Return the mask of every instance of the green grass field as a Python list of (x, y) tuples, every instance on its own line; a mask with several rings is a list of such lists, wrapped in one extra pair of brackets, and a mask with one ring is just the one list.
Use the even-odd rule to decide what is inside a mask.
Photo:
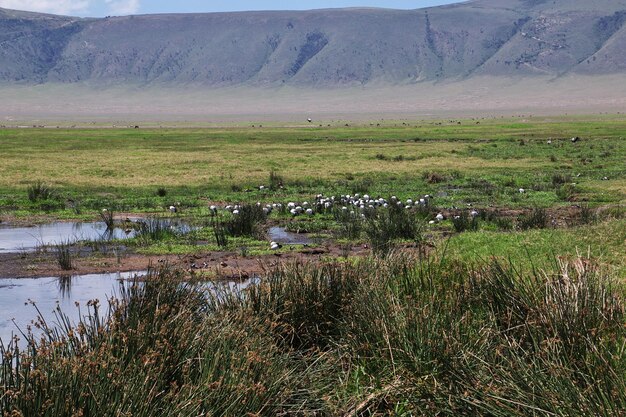
[[(382, 126), (291, 127), (128, 130), (95, 129), (91, 130), (43, 129), (0, 130), (1, 163), (0, 168), (0, 206), (6, 211), (37, 211), (28, 205), (25, 188), (39, 179), (57, 190), (59, 203), (43, 206), (62, 216), (62, 200), (79, 200), (88, 211), (110, 206), (125, 211), (157, 210), (176, 201), (187, 207), (200, 207), (207, 201), (261, 201), (307, 197), (318, 193), (333, 194), (361, 192), (384, 196), (395, 195), (406, 198), (428, 193), (439, 196), (441, 206), (468, 203), (509, 207), (553, 206), (578, 201), (600, 204), (623, 202), (626, 191), (626, 120), (614, 116), (603, 119), (472, 120), (435, 122), (390, 122)], [(266, 183), (272, 169), (284, 179), (285, 189), (275, 193), (260, 192), (257, 187)], [(167, 197), (156, 197), (158, 187), (166, 188)], [(580, 142), (571, 144), (570, 137), (582, 137)], [(530, 190), (524, 196), (517, 193), (518, 188)], [(567, 184), (554, 183), (557, 175)]]

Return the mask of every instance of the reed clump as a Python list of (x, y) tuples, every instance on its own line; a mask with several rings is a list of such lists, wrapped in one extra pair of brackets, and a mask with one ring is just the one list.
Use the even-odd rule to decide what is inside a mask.
[(474, 267), (432, 258), (419, 260), (395, 252), (386, 257), (321, 264), (293, 263), (267, 269), (259, 283), (245, 291), (209, 291), (204, 283), (184, 281), (182, 273), (167, 268), (124, 285), (106, 309), (95, 300), (74, 326), (61, 311), (57, 310), (58, 327), (51, 328), (41, 319), (35, 328), (41, 333), (28, 335), (29, 346), (23, 350), (13, 341), (0, 345), (0, 411), (4, 415), (96, 415), (109, 416), (252, 415), (369, 416), (402, 415), (490, 416), (519, 415), (623, 415), (626, 411), (626, 338), (623, 288), (617, 279), (584, 259), (563, 260), (550, 271), (520, 271), (510, 264), (493, 261)]

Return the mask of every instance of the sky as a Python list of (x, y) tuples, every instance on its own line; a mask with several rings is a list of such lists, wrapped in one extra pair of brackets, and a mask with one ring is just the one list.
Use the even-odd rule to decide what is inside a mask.
[(381, 7), (403, 9), (414, 9), (458, 2), (453, 0), (336, 0), (332, 1), (324, 0), (295, 1), (281, 0), (140, 0), (0, 0), (0, 7), (14, 9), (68, 15), (98, 17), (110, 15), (118, 15), (160, 13), (188, 13), (255, 10), (294, 10), (347, 7)]

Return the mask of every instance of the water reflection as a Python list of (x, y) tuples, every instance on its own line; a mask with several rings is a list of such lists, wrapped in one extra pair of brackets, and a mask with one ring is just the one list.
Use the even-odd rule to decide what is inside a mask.
[(58, 278), (58, 285), (59, 293), (63, 299), (68, 298), (71, 296), (71, 292), (72, 276), (63, 276)]
[[(56, 222), (33, 227), (0, 227), (0, 253), (8, 253), (24, 251), (34, 251), (37, 247), (53, 245), (63, 242), (74, 242), (83, 240), (90, 241), (109, 241), (115, 239), (123, 240), (137, 236), (137, 227), (130, 223), (123, 224), (112, 230), (108, 229), (103, 222)], [(179, 233), (187, 233), (194, 229), (181, 220), (160, 219), (144, 220), (138, 219), (135, 223), (140, 221), (161, 223), (162, 227), (171, 229)]]
[[(137, 272), (96, 274), (78, 276), (56, 277), (33, 279), (0, 279), (0, 338), (5, 344), (15, 335), (19, 335), (21, 330), (25, 332), (37, 317), (37, 308), (44, 319), (50, 326), (58, 326), (57, 317), (54, 313), (58, 307), (69, 319), (71, 323), (76, 323), (87, 315), (87, 303), (92, 300), (99, 300), (101, 306), (107, 306), (107, 300), (113, 297), (117, 297), (125, 284), (135, 277), (146, 276), (147, 270)], [(240, 282), (206, 283), (203, 287), (220, 298), (228, 294), (241, 295), (243, 290), (259, 282), (260, 278), (253, 278)], [(25, 340), (20, 340), (21, 347), (25, 345)]]
[(269, 240), (282, 244), (299, 244), (303, 245), (310, 244), (311, 240), (306, 236), (304, 235), (286, 231), (285, 227), (271, 227), (268, 232)]

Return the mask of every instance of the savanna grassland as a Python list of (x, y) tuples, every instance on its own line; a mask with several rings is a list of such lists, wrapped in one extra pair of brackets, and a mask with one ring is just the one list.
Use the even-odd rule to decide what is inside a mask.
[[(3, 204), (23, 208), (23, 188), (39, 179), (59, 188), (69, 196), (76, 194), (92, 199), (103, 193), (112, 193), (111, 198), (133, 209), (143, 209), (158, 186), (168, 187), (170, 197), (251, 200), (279, 196), (289, 197), (311, 191), (356, 192), (355, 188), (368, 188), (370, 194), (412, 194), (439, 190), (448, 186), (462, 188), (461, 197), (478, 202), (497, 204), (517, 187), (543, 187), (556, 174), (580, 176), (577, 180), (593, 202), (620, 202), (625, 188), (623, 160), (626, 123), (621, 117), (592, 118), (501, 120), (472, 120), (433, 122), (384, 122), (366, 125), (333, 124), (328, 126), (219, 128), (205, 129), (1, 129), (0, 137), (3, 153), (0, 182)], [(232, 187), (255, 189), (266, 181), (271, 170), (278, 172), (292, 186), (274, 195), (265, 193), (239, 194), (232, 192)], [(557, 199), (538, 189), (539, 193), (514, 202), (521, 205), (558, 203)], [(474, 182), (489, 181), (504, 194), (490, 199)], [(424, 180), (423, 175), (431, 172), (443, 175), (443, 181), (433, 185)], [(574, 146), (568, 141), (577, 136), (584, 139)], [(606, 175), (609, 183), (599, 183)]]
[[(470, 206), (483, 213), (495, 213), (480, 226), (480, 233), (453, 234), (447, 249), (465, 259), (495, 255), (528, 257), (521, 246), (554, 256), (592, 251), (593, 255), (621, 265), (624, 223), (603, 223), (619, 216), (626, 192), (626, 122), (619, 115), (590, 117), (490, 119), (427, 121), (382, 121), (356, 125), (340, 122), (287, 127), (274, 125), (202, 129), (0, 129), (0, 143), (3, 153), (0, 169), (0, 205), (3, 221), (20, 223), (59, 219), (99, 219), (99, 212), (105, 208), (115, 213), (147, 213), (158, 216), (171, 216), (167, 208), (175, 204), (178, 217), (186, 217), (205, 224), (209, 216), (208, 206), (243, 203), (279, 203), (313, 201), (316, 195), (369, 194), (373, 197), (415, 199), (426, 194), (432, 195), (432, 216), (445, 210), (446, 222), (423, 230), (436, 245), (455, 230), (450, 219)], [(217, 249), (210, 227), (179, 239), (153, 242), (140, 250), (149, 254), (185, 254)], [(335, 217), (328, 213), (310, 218), (273, 213), (269, 220), (286, 226), (288, 230), (313, 232), (321, 237), (336, 237), (338, 226)], [(535, 208), (547, 209), (550, 224), (530, 231), (518, 230), (516, 218)], [(267, 253), (266, 239), (239, 239), (231, 240), (229, 249), (236, 252), (242, 245), (256, 253)], [(28, 199), (27, 188), (40, 181), (52, 191), (49, 198)], [(577, 221), (582, 207), (590, 210), (583, 222)], [(367, 241), (364, 233), (349, 244)], [(496, 220), (497, 215), (510, 218), (511, 222)]]
[[(137, 232), (124, 242), (73, 242), (1, 259), (3, 269), (27, 275), (136, 268), (154, 263), (149, 275), (128, 283), (117, 299), (88, 305), (90, 315), (73, 327), (58, 310), (56, 328), (41, 320), (44, 338), (25, 333), (29, 348), (4, 343), (0, 371), (0, 411), (7, 416), (205, 416), (402, 416), (425, 415), (466, 416), (626, 416), (626, 312), (624, 281), (626, 274), (626, 118), (606, 115), (593, 117), (489, 119), (310, 123), (304, 126), (255, 125), (225, 128), (101, 129), (0, 129), (0, 220), (11, 225), (63, 220), (96, 220)], [(258, 276), (261, 282), (240, 293), (206, 291), (206, 279)], [(269, 246), (268, 229), (274, 225), (304, 235), (310, 243)], [(339, 204), (346, 194), (385, 199), (390, 204), (375, 207)], [(187, 221), (193, 228), (184, 234), (161, 224), (162, 219)], [(312, 209), (291, 214), (288, 202)], [(135, 223), (126, 217), (159, 218)]]

